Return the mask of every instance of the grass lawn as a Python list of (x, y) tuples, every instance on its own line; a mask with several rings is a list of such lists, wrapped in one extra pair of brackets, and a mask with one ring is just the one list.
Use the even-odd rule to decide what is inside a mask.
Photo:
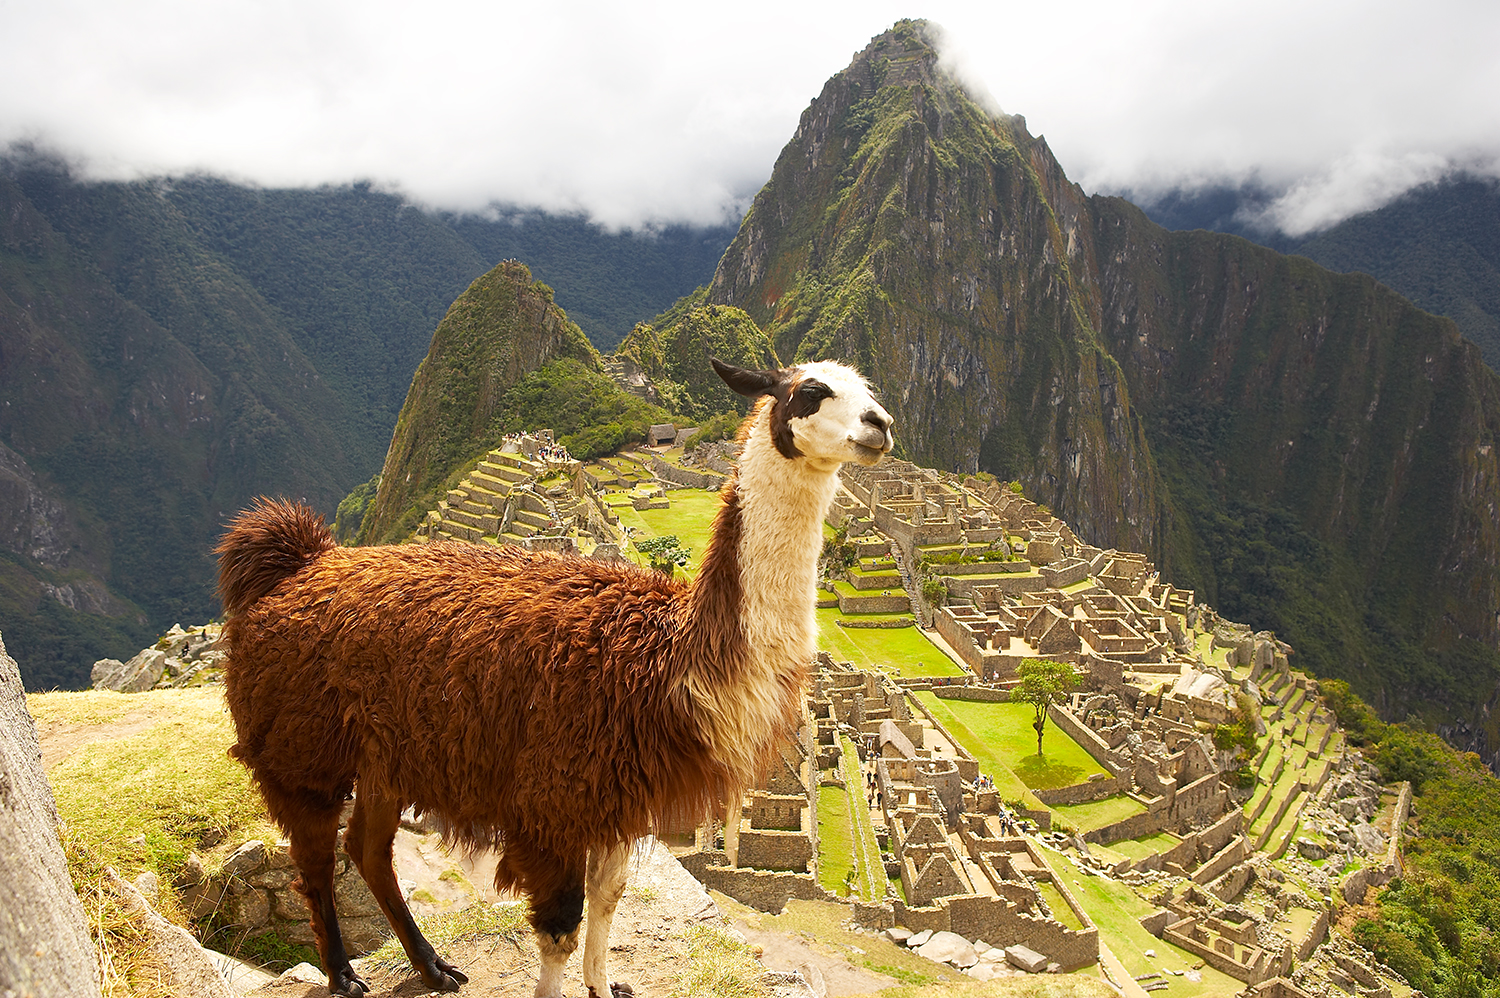
[[(835, 661), (851, 661), (857, 669), (883, 669), (910, 677), (941, 676), (962, 676), (965, 671), (928, 640), (919, 627), (891, 628), (841, 628), (835, 622), (843, 616), (835, 606), (816, 610), (820, 634), (818, 647), (829, 652)], [(868, 614), (845, 619), (875, 619), (904, 617), (910, 614)]]
[(1144, 813), (1146, 809), (1141, 803), (1123, 794), (1117, 794), (1101, 800), (1073, 805), (1061, 805), (1052, 807), (1055, 825), (1060, 821), (1082, 832), (1101, 828), (1137, 814)]
[(1151, 835), (1110, 843), (1108, 848), (1134, 861), (1139, 861), (1157, 853), (1163, 853), (1179, 844), (1181, 839), (1170, 833), (1162, 832)]
[(847, 803), (852, 816), (854, 856), (856, 863), (856, 882), (865, 900), (878, 902), (884, 899), (887, 879), (869, 810), (865, 803), (863, 776), (855, 747), (849, 739), (841, 736), (841, 765), (846, 787)]
[(819, 838), (819, 883), (826, 889), (840, 895), (844, 893), (845, 879), (855, 868), (848, 795), (843, 788), (821, 785), (818, 789), (818, 804), (817, 819)]
[(113, 866), (128, 879), (148, 868), (166, 884), (174, 879), (191, 850), (201, 853), (210, 871), (246, 838), (258, 837), (273, 844), (279, 837), (247, 770), (224, 751), (235, 742), (234, 727), (224, 702), (222, 685), (157, 691), (137, 696), (98, 691), (31, 694), (27, 705), (38, 723), (95, 724), (135, 711), (148, 717), (139, 733), (89, 744), (55, 763), (46, 774), (72, 841), (87, 847), (99, 863)]
[[(1155, 906), (1137, 896), (1127, 885), (1106, 878), (1082, 874), (1066, 856), (1047, 849), (1046, 857), (1058, 876), (1065, 878), (1069, 888), (1099, 930), (1101, 936), (1132, 977), (1169, 970), (1185, 971), (1203, 961), (1199, 957), (1154, 937), (1140, 925), (1139, 919), (1156, 911)], [(1173, 998), (1197, 998), (1211, 996), (1230, 998), (1244, 989), (1243, 983), (1205, 965), (1201, 968), (1202, 980), (1195, 984), (1184, 977), (1168, 976), (1171, 984), (1166, 993)], [(1145, 955), (1147, 949), (1158, 954), (1153, 958)]]
[(1037, 880), (1036, 884), (1039, 894), (1046, 902), (1055, 920), (1071, 929), (1080, 930), (1084, 927), (1055, 884), (1049, 880)]
[(683, 545), (691, 549), (691, 559), (686, 570), (690, 576), (695, 574), (711, 535), (713, 521), (723, 503), (717, 492), (697, 489), (668, 490), (666, 497), (671, 503), (671, 509), (632, 511), (652, 536), (676, 535)]
[(985, 765), (986, 758), (992, 761), (992, 766), (1013, 773), (1027, 788), (1049, 789), (1075, 785), (1104, 770), (1072, 738), (1052, 724), (1047, 725), (1043, 739), (1044, 755), (1037, 756), (1033, 708), (1028, 704), (990, 703), (939, 699), (929, 691), (915, 694), (981, 764), (981, 768), (1000, 784), (1000, 774)]

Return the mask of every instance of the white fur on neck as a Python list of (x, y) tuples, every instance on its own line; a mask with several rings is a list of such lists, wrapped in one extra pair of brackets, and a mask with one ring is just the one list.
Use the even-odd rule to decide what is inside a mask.
[(714, 751), (743, 785), (751, 785), (767, 742), (782, 734), (785, 681), (808, 668), (816, 647), (816, 570), (822, 544), (822, 520), (838, 486), (838, 462), (786, 459), (775, 449), (770, 432), (770, 406), (762, 406), (747, 438), (739, 463), (738, 492), (741, 520), (738, 556), (742, 587), (741, 621), (748, 650), (743, 675), (726, 687), (714, 686), (691, 672), (685, 682), (703, 713), (707, 736)]

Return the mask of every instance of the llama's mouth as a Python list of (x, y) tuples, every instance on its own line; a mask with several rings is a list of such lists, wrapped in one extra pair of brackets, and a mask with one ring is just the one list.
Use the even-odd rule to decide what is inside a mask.
[(880, 462), (890, 448), (886, 447), (873, 447), (851, 440), (850, 442), (853, 448), (856, 461), (862, 465), (871, 466)]

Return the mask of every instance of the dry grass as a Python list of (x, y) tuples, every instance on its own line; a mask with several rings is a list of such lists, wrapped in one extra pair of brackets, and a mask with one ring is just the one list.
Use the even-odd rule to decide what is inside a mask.
[(225, 753), (234, 740), (233, 726), (218, 688), (155, 691), (143, 694), (52, 693), (30, 698), (28, 705), (39, 720), (84, 725), (104, 723), (130, 712), (133, 704), (160, 713), (160, 719), (136, 734), (89, 743), (55, 765), (48, 774), (60, 814), (72, 838), (129, 880), (145, 869), (156, 873), (164, 885), (171, 884), (191, 851), (198, 851), (210, 868), (246, 839), (257, 838), (273, 842), (279, 837), (246, 770)]
[(148, 944), (145, 930), (130, 913), (121, 898), (109, 887), (106, 866), (83, 845), (69, 838), (64, 829), (61, 839), (70, 871), (94, 945), (103, 998), (176, 998), (161, 982), (154, 954)]
[[(127, 695), (98, 691), (29, 695), (27, 704), (40, 730), (83, 735), (82, 744), (48, 771), (62, 824), (62, 838), (71, 878), (81, 901), (95, 946), (105, 998), (165, 998), (167, 994), (145, 935), (106, 883), (107, 866), (129, 881), (146, 869), (158, 876), (162, 891), (153, 906), (166, 918), (181, 925), (188, 921), (172, 885), (190, 851), (199, 851), (211, 867), (246, 838), (274, 840), (278, 837), (244, 768), (226, 756), (225, 749), (235, 739), (220, 689), (200, 688)], [(99, 728), (129, 719), (130, 734), (118, 738)]]
[[(485, 940), (495, 943), (519, 943), (531, 930), (525, 916), (525, 905), (519, 902), (492, 904), (479, 901), (461, 910), (441, 913), (417, 919), (420, 930), (438, 951), (450, 955), (455, 947)], [(391, 938), (364, 959), (364, 963), (373, 973), (386, 974), (398, 972), (408, 966), (407, 957), (398, 940)]]
[(686, 934), (689, 947), (689, 966), (668, 993), (668, 998), (768, 998), (771, 992), (762, 979), (764, 970), (748, 946), (737, 940), (720, 926), (700, 924), (689, 929)]

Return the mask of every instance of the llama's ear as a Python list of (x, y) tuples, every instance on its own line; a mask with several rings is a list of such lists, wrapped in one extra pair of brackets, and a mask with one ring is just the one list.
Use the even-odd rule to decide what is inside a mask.
[(732, 390), (743, 396), (752, 398), (771, 393), (775, 387), (781, 383), (781, 376), (779, 371), (758, 371), (736, 367), (710, 356), (709, 359), (715, 371)]

